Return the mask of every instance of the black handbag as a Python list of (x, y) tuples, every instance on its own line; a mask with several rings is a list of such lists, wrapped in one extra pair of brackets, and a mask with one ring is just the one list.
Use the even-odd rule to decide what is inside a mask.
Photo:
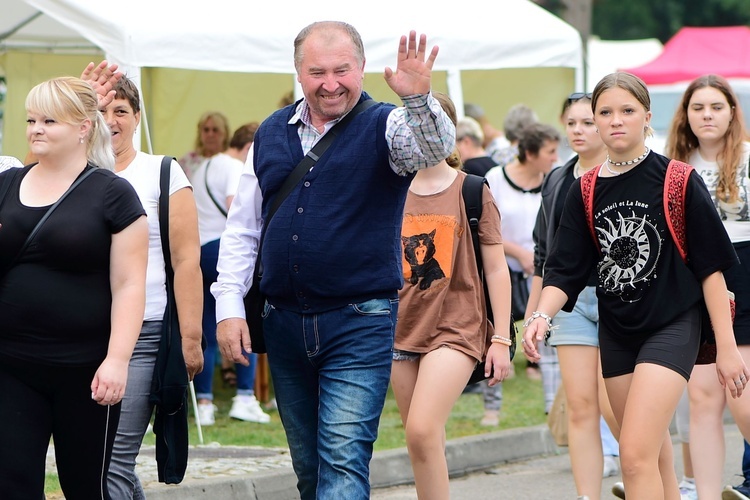
[(188, 412), (187, 397), (189, 378), (184, 358), (176, 304), (174, 293), (174, 271), (172, 267), (169, 237), (169, 186), (172, 157), (165, 156), (161, 162), (159, 210), (159, 219), (162, 248), (165, 262), (167, 303), (162, 324), (162, 335), (157, 355), (149, 401), (155, 406), (155, 416), (153, 430), (157, 437), (155, 450), (159, 482), (170, 484), (179, 484), (183, 479), (187, 468), (188, 450)]
[(267, 352), (263, 332), (263, 313), (265, 306), (266, 298), (260, 289), (263, 270), (261, 259), (261, 250), (265, 234), (265, 230), (276, 211), (303, 177), (317, 162), (338, 135), (355, 116), (376, 103), (373, 99), (368, 99), (359, 103), (342, 119), (325, 134), (305, 156), (289, 175), (273, 199), (260, 236), (252, 283), (244, 298), (245, 311), (251, 342), (252, 352), (260, 354)]

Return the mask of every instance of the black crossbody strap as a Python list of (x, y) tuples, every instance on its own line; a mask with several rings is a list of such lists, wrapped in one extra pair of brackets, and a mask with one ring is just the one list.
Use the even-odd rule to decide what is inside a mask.
[(9, 269), (17, 262), (20, 257), (26, 250), (43, 225), (55, 210), (69, 194), (89, 176), (96, 170), (96, 167), (91, 167), (79, 176), (51, 207), (47, 210), (26, 239), (23, 245), (7, 269)]
[(283, 202), (305, 175), (318, 161), (335, 139), (341, 130), (345, 129), (349, 122), (357, 115), (378, 102), (372, 99), (368, 99), (359, 103), (342, 119), (331, 128), (314, 146), (305, 156), (289, 175), (275, 196), (269, 210), (268, 215), (264, 221), (264, 226), (259, 240), (254, 279), (262, 275), (262, 264), (260, 258), (260, 252), (263, 242), (265, 234), (265, 230), (273, 216)]
[(266, 226), (282, 203), (308, 171), (313, 167), (335, 139), (340, 131), (344, 129), (353, 118), (360, 113), (376, 103), (372, 98), (361, 102), (356, 106), (340, 121), (329, 130), (315, 145), (307, 154), (289, 175), (274, 198), (268, 213), (267, 220), (264, 221), (264, 226)]
[(205, 176), (204, 181), (206, 190), (210, 198), (215, 205), (224, 217), (227, 217), (228, 213), (226, 209), (220, 204), (214, 196), (209, 187), (208, 180), (208, 170), (212, 160), (210, 158), (206, 165), (205, 170)]
[(160, 233), (167, 280), (166, 281), (168, 292), (171, 291), (174, 277), (174, 272), (172, 267), (169, 234), (169, 201), (170, 169), (173, 158), (169, 156), (164, 156), (161, 162), (160, 173), (159, 219)]

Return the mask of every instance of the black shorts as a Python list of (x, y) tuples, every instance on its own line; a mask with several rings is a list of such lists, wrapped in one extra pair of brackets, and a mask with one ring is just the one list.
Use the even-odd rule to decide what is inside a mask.
[(656, 331), (644, 336), (624, 336), (615, 334), (600, 323), (599, 329), (600, 349), (603, 377), (608, 378), (633, 373), (637, 363), (653, 363), (673, 370), (688, 380), (695, 364), (700, 343), (701, 325), (701, 308), (696, 305), (669, 324)]
[(741, 262), (730, 268), (723, 273), (727, 284), (727, 288), (735, 294), (735, 300), (736, 308), (734, 324), (734, 328), (735, 338), (738, 345), (750, 345), (750, 242), (744, 242), (733, 245), (737, 254)]

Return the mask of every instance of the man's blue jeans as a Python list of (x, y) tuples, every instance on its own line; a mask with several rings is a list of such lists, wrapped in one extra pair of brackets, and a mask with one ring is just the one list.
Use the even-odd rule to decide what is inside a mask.
[(267, 304), (264, 314), (264, 332), (275, 396), (289, 446), (302, 500), (323, 499), (365, 500), (370, 497), (369, 466), (388, 387), (397, 310), (397, 299), (376, 299), (317, 314), (302, 314), (273, 308)]

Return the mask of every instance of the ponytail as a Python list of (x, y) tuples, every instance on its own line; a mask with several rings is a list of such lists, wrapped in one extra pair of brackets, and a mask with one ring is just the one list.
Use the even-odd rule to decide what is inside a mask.
[(92, 122), (92, 126), (91, 131), (87, 138), (87, 156), (90, 162), (99, 167), (113, 172), (115, 163), (115, 157), (112, 146), (111, 139), (111, 133), (107, 125), (101, 112), (97, 110)]

